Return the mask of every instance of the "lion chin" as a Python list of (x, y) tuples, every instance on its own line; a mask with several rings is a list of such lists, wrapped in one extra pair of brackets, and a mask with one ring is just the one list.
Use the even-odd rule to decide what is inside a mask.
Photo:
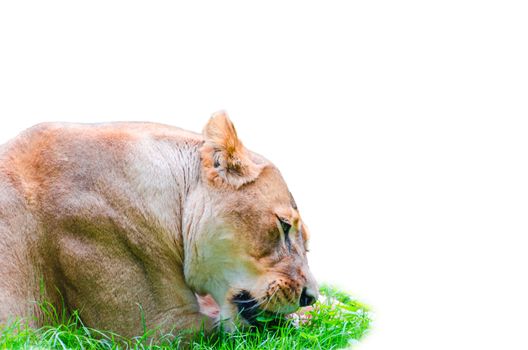
[(158, 330), (157, 334), (202, 329), (209, 331), (220, 325), (228, 330), (248, 326), (261, 326), (260, 317), (284, 315), (315, 302), (319, 290), (307, 262), (308, 231), (293, 197), (277, 168), (265, 158), (245, 148), (225, 112), (218, 112), (212, 116), (201, 134), (153, 123), (126, 123), (84, 124), (46, 123), (30, 128), (0, 148), (0, 254), (3, 258), (0, 268), (0, 324), (22, 318), (35, 327), (46, 323), (45, 315), (33, 306), (43, 299), (67, 314), (77, 310), (85, 326), (113, 331), (126, 336), (142, 335), (144, 327)]

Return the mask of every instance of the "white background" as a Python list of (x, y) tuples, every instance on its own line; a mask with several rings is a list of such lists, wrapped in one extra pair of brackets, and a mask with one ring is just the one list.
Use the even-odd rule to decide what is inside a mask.
[(274, 161), (283, 173), (312, 232), (311, 265), (319, 281), (335, 282), (375, 308), (376, 325), (359, 349), (522, 349), (528, 348), (527, 228), (528, 191), (527, 142), (528, 92), (528, 13), (521, 1), (458, 1), (251, 2), (196, 2), (185, 6), (169, 2), (139, 2), (5, 1), (0, 4), (0, 139), (1, 143), (39, 121), (81, 121), (142, 120), (163, 122), (199, 132), (212, 112), (227, 108), (245, 145)]

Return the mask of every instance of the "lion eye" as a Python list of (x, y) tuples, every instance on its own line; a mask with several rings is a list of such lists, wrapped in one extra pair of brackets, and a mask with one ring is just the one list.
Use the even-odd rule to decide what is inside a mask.
[(287, 221), (286, 220), (279, 217), (279, 219), (278, 217), (284, 236), (284, 240), (288, 249), (289, 252), (291, 252), (291, 242), (289, 236), (289, 232), (291, 228), (291, 224)]
[(282, 229), (285, 235), (286, 238), (291, 228), (291, 224), (286, 221), (283, 219), (279, 218), (279, 219), (281, 226)]

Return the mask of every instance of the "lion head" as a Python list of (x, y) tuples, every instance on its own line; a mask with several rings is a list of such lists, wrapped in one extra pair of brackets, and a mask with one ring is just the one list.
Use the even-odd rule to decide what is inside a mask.
[(312, 304), (318, 296), (318, 287), (308, 267), (307, 256), (308, 232), (293, 198), (278, 169), (265, 158), (246, 149), (239, 140), (233, 125), (225, 113), (221, 112), (214, 115), (203, 130), (204, 141), (200, 151), (201, 179), (196, 187), (191, 189), (185, 209), (183, 224), (185, 258), (184, 269), (186, 281), (198, 294), (211, 294), (220, 307), (220, 318), (228, 328), (238, 325), (256, 324), (258, 315), (263, 312), (282, 314), (291, 313), (300, 307)]

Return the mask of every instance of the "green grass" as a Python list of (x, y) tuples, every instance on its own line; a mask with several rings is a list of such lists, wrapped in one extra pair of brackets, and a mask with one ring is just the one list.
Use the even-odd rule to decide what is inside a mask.
[[(317, 302), (313, 311), (307, 312), (308, 317), (301, 322), (297, 320), (284, 320), (279, 325), (265, 327), (259, 331), (255, 329), (235, 332), (230, 334), (220, 332), (214, 337), (197, 336), (191, 345), (190, 349), (228, 349), (233, 350), (256, 349), (262, 350), (271, 349), (333, 349), (346, 348), (364, 336), (368, 329), (371, 321), (367, 307), (352, 299), (349, 295), (334, 288), (325, 286), (320, 289), (324, 299)], [(112, 333), (95, 330), (84, 326), (76, 313), (66, 319), (64, 315), (58, 315), (53, 307), (44, 303), (41, 307), (50, 321), (50, 325), (37, 329), (28, 328), (17, 322), (0, 328), (0, 349), (147, 349), (178, 349), (179, 339), (169, 336), (154, 343), (151, 339), (152, 332), (147, 330), (143, 336), (131, 339), (127, 339)]]

